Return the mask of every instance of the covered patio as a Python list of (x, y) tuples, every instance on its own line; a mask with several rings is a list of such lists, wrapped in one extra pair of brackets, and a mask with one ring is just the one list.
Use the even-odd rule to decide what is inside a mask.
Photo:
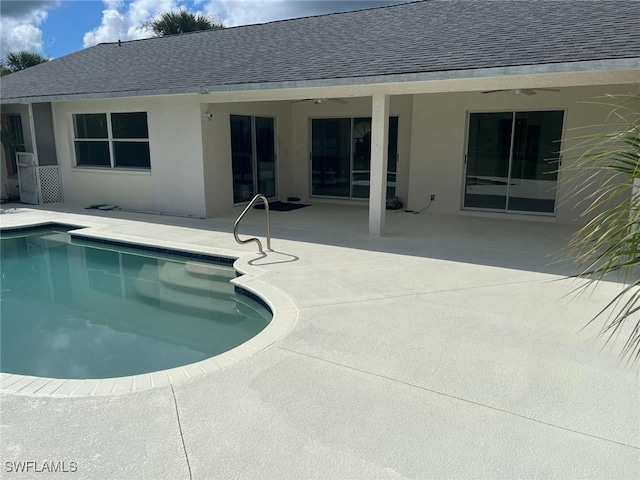
[[(279, 291), (295, 305), (296, 321), (289, 331), (273, 344), (238, 363), (191, 378), (164, 380), (145, 390), (130, 391), (115, 382), (109, 391), (56, 390), (2, 375), (2, 461), (45, 459), (76, 461), (82, 476), (118, 478), (509, 478), (520, 477), (587, 478), (635, 478), (638, 468), (640, 411), (637, 371), (618, 363), (619, 342), (594, 338), (600, 324), (581, 329), (618, 289), (616, 283), (602, 283), (594, 292), (577, 296), (572, 293), (579, 284), (562, 279), (576, 270), (570, 263), (556, 263), (573, 227), (544, 221), (423, 213), (386, 212), (386, 236), (370, 237), (367, 207), (309, 202), (313, 205), (291, 212), (272, 212), (273, 250), (259, 256), (253, 245), (238, 246), (230, 233), (236, 214), (206, 220), (115, 211), (100, 212), (59, 205), (44, 209), (18, 209), (1, 217), (3, 227), (48, 221), (84, 225), (103, 238), (236, 256), (236, 267), (247, 272), (253, 282)], [(264, 235), (264, 211), (253, 210), (240, 228), (241, 235)]]

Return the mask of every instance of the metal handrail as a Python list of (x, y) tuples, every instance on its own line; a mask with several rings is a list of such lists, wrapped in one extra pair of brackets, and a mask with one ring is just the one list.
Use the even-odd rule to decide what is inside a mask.
[(237, 232), (239, 224), (249, 210), (256, 204), (258, 200), (262, 200), (265, 206), (266, 224), (266, 233), (267, 249), (271, 251), (271, 243), (270, 222), (269, 203), (267, 198), (262, 194), (257, 193), (238, 217), (235, 222), (233, 232), (235, 240), (240, 244), (244, 244), (254, 242), (258, 244), (259, 252), (264, 254), (262, 244), (258, 238), (254, 237), (244, 240), (240, 239)]

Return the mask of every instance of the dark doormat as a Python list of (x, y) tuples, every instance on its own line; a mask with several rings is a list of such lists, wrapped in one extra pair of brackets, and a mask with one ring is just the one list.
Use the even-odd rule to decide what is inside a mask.
[[(309, 206), (308, 204), (292, 203), (277, 201), (269, 202), (269, 206), (270, 210), (275, 211), (288, 211), (295, 210)], [(265, 209), (264, 204), (260, 203), (253, 208), (260, 209)]]

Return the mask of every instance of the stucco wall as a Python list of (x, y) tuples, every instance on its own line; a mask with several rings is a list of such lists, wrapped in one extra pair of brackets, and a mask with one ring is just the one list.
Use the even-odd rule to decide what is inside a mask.
[[(205, 216), (204, 186), (202, 156), (201, 115), (198, 99), (194, 96), (161, 97), (63, 102), (54, 104), (54, 121), (56, 125), (56, 147), (64, 185), (65, 202), (82, 205), (105, 203), (117, 205), (121, 208), (198, 216)], [(74, 113), (136, 112), (147, 111), (151, 167), (150, 171), (118, 169), (77, 167), (73, 142), (73, 128), (72, 117)]]
[(50, 103), (35, 103), (33, 106), (34, 127), (36, 134), (36, 141), (38, 153), (38, 164), (41, 166), (57, 165), (56, 156), (54, 129), (53, 127), (51, 105)]
[[(627, 86), (608, 86), (604, 87), (585, 87), (563, 88), (561, 92), (542, 92), (532, 96), (507, 92), (493, 94), (469, 93), (414, 95), (411, 141), (411, 163), (409, 178), (408, 208), (418, 210), (429, 204), (430, 194), (435, 195), (436, 201), (429, 207), (432, 212), (455, 214), (461, 212), (464, 183), (464, 161), (466, 142), (468, 112), (513, 111), (542, 109), (547, 110), (565, 110), (563, 141), (563, 148), (571, 144), (570, 138), (579, 134), (576, 128), (601, 123), (607, 111), (601, 107), (583, 103), (603, 94), (628, 93), (634, 89)], [(566, 188), (564, 182), (560, 183), (556, 220), (562, 223), (580, 221), (580, 209), (575, 207), (580, 198), (566, 199)], [(571, 158), (564, 158), (565, 166), (570, 164)]]
[[(309, 119), (371, 116), (371, 97), (347, 97), (347, 103), (327, 102), (320, 103), (282, 101), (230, 103), (205, 103), (199, 95), (54, 103), (58, 160), (62, 170), (66, 201), (77, 204), (112, 203), (125, 208), (212, 217), (233, 212), (233, 196), (230, 130), (230, 115), (269, 116), (276, 119), (277, 179), (278, 198), (283, 199), (293, 196), (306, 200), (310, 196)], [(582, 103), (602, 94), (631, 92), (638, 86), (564, 87), (561, 92), (544, 92), (531, 96), (507, 92), (485, 95), (478, 92), (399, 95), (390, 97), (390, 115), (399, 117), (397, 194), (409, 209), (418, 210), (427, 206), (431, 193), (437, 197), (429, 211), (441, 213), (483, 215), (461, 210), (468, 112), (547, 110), (564, 110), (564, 147), (576, 128), (602, 122), (603, 108)], [(72, 113), (127, 112), (147, 111), (151, 157), (151, 172), (81, 168), (75, 166)], [(561, 184), (557, 214), (548, 221), (571, 222), (578, 220), (577, 198), (566, 199)], [(24, 118), (25, 138), (30, 141), (28, 118)]]

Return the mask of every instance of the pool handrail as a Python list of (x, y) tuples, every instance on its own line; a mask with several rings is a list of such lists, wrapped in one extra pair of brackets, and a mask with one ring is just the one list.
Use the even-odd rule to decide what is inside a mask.
[(259, 253), (264, 253), (262, 246), (262, 244), (258, 238), (254, 237), (243, 240), (239, 238), (237, 230), (241, 221), (249, 210), (260, 200), (262, 200), (265, 206), (266, 226), (266, 235), (267, 249), (271, 250), (270, 216), (269, 209), (269, 201), (265, 195), (258, 193), (253, 198), (238, 217), (235, 222), (233, 232), (236, 242), (240, 244), (246, 244), (252, 242), (257, 243), (259, 251)]

